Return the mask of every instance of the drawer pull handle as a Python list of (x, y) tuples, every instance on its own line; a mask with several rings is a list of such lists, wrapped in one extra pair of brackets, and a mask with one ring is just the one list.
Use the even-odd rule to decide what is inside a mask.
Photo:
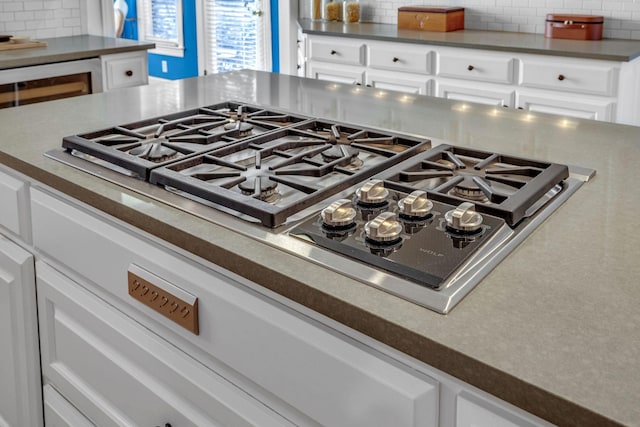
[[(158, 276), (134, 264), (130, 264), (128, 269), (127, 276), (128, 287), (130, 296), (154, 311), (188, 330), (198, 336), (199, 334), (198, 298), (193, 295)], [(136, 291), (136, 283), (140, 284)]]
[(133, 76), (133, 72), (132, 70), (128, 70), (125, 72), (126, 76), (130, 77)]
[(331, 50), (330, 54), (332, 55), (336, 55), (338, 52), (335, 50)]
[(470, 71), (474, 70), (475, 67), (472, 65), (468, 65), (467, 70)]
[(399, 58), (395, 57), (391, 60), (395, 63), (399, 61)]
[(558, 76), (558, 80), (562, 81), (565, 80), (566, 77), (562, 74), (561, 74), (559, 75)]

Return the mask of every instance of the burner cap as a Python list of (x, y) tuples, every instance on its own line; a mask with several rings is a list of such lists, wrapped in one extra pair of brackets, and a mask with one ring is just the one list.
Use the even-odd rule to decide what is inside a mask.
[(337, 144), (322, 152), (322, 156), (324, 160), (330, 162), (342, 158), (356, 159), (360, 151), (355, 148), (347, 144)]
[(251, 131), (253, 130), (254, 126), (245, 122), (232, 121), (223, 126), (225, 131), (231, 131), (236, 130), (240, 137), (251, 135)]
[(177, 155), (177, 151), (163, 145), (159, 142), (150, 143), (144, 144), (129, 151), (129, 154), (154, 162), (162, 162), (172, 158)]
[(277, 184), (278, 184), (267, 177), (259, 177), (249, 177), (244, 181), (238, 184), (238, 187), (241, 191), (243, 195), (254, 196), (260, 200), (272, 203), (278, 200)]
[(471, 200), (481, 201), (486, 200), (486, 196), (482, 190), (473, 179), (469, 176), (465, 176), (463, 180), (454, 187), (453, 191), (457, 196)]

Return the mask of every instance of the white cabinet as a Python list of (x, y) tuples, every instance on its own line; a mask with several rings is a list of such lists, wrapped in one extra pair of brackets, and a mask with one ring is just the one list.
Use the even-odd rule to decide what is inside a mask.
[(43, 388), (43, 392), (45, 425), (48, 427), (96, 427), (91, 422), (74, 407), (48, 383)]
[(148, 84), (148, 56), (147, 51), (136, 51), (124, 53), (107, 55), (103, 55), (101, 58), (103, 81), (104, 90), (106, 91), (118, 88), (123, 88)]
[(35, 285), (34, 274), (34, 261), (31, 255), (8, 240), (0, 234), (0, 344), (0, 407), (0, 424), (4, 427), (42, 426), (42, 403), (39, 359)]
[[(71, 274), (80, 276), (83, 282), (130, 314), (132, 321), (107, 307), (103, 307), (85, 291), (66, 282), (45, 265), (38, 265), (38, 276), (41, 340), (44, 376), (71, 401), (97, 414), (89, 417), (100, 425), (109, 425), (116, 415), (142, 420), (135, 407), (128, 407), (130, 392), (150, 396), (149, 407), (161, 410), (163, 403), (170, 406), (175, 417), (187, 407), (167, 389), (166, 381), (193, 404), (198, 395), (194, 389), (215, 383), (204, 367), (214, 370), (221, 364), (231, 370), (230, 375), (250, 384), (257, 390), (264, 390), (276, 406), (290, 409), (305, 425), (378, 426), (436, 425), (438, 416), (438, 384), (431, 378), (386, 360), (325, 329), (321, 325), (293, 314), (277, 303), (250, 291), (241, 284), (241, 279), (227, 272), (204, 269), (130, 232), (68, 204), (38, 189), (32, 189), (33, 236), (36, 249)], [(198, 298), (200, 324), (199, 335), (194, 335), (128, 295), (127, 272), (140, 269)], [(187, 356), (180, 358), (180, 351), (170, 352), (162, 346), (196, 354), (204, 351), (207, 356), (200, 359), (203, 366), (187, 365)], [(88, 399), (96, 394), (109, 397), (110, 405), (101, 405)], [(117, 384), (125, 384), (129, 394), (118, 395)], [(190, 418), (181, 418), (185, 425), (199, 424)], [(118, 407), (121, 412), (107, 413), (106, 407)], [(169, 367), (182, 365), (186, 367), (175, 373)], [(152, 380), (156, 390), (143, 389)], [(205, 412), (206, 406), (203, 402), (196, 410)], [(215, 403), (212, 390), (208, 401)]]
[(501, 403), (495, 399), (487, 399), (470, 392), (463, 391), (457, 396), (456, 407), (456, 427), (551, 427), (552, 425), (513, 407)]
[(38, 262), (37, 275), (43, 375), (45, 383), (54, 387), (91, 422), (99, 426), (150, 426), (170, 424), (178, 426), (271, 426), (276, 427), (292, 425), (280, 416), (186, 354), (45, 264)]
[(321, 36), (307, 34), (308, 46), (315, 47), (317, 52), (306, 73), (308, 77), (350, 84), (363, 84), (380, 89), (436, 96), (454, 100), (500, 106), (556, 115), (640, 125), (640, 85), (636, 76), (640, 73), (640, 59), (624, 62), (481, 50), (422, 44)]
[(23, 180), (13, 176), (7, 171), (0, 170), (0, 208), (0, 230), (18, 237), (25, 241), (30, 241), (30, 232), (28, 187), (27, 183)]

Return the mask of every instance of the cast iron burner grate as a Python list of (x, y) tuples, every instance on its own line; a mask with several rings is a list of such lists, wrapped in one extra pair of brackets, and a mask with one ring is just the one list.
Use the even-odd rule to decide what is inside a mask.
[(362, 138), (352, 140), (349, 144), (337, 143), (337, 139), (311, 131), (289, 127), (248, 139), (155, 169), (151, 172), (150, 182), (161, 185), (185, 195), (191, 195), (256, 219), (264, 225), (272, 228), (283, 224), (288, 217), (381, 171), (429, 148), (429, 140), (391, 133), (360, 129)]
[(476, 205), (477, 211), (503, 218), (510, 226), (514, 226), (562, 189), (562, 183), (569, 175), (568, 166), (555, 164), (449, 145), (440, 145), (430, 150), (410, 165), (405, 164), (393, 175), (385, 178), (385, 185), (399, 191), (409, 192), (419, 189), (427, 192), (432, 199), (448, 203), (459, 203), (469, 200)]
[(199, 153), (208, 151), (231, 144), (243, 139), (252, 137), (308, 120), (306, 117), (243, 103), (230, 101), (159, 117), (89, 133), (63, 138), (63, 148), (87, 159), (99, 159), (102, 166), (112, 165), (127, 171), (132, 175), (144, 179), (148, 179), (149, 171), (154, 168)]

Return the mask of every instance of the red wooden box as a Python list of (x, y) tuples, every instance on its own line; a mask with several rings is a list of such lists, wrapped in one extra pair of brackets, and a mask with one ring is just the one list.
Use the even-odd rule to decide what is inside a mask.
[(602, 39), (603, 24), (604, 20), (603, 16), (583, 15), (547, 14), (546, 18), (545, 33), (545, 37), (550, 38), (570, 39), (579, 40), (598, 40)]

